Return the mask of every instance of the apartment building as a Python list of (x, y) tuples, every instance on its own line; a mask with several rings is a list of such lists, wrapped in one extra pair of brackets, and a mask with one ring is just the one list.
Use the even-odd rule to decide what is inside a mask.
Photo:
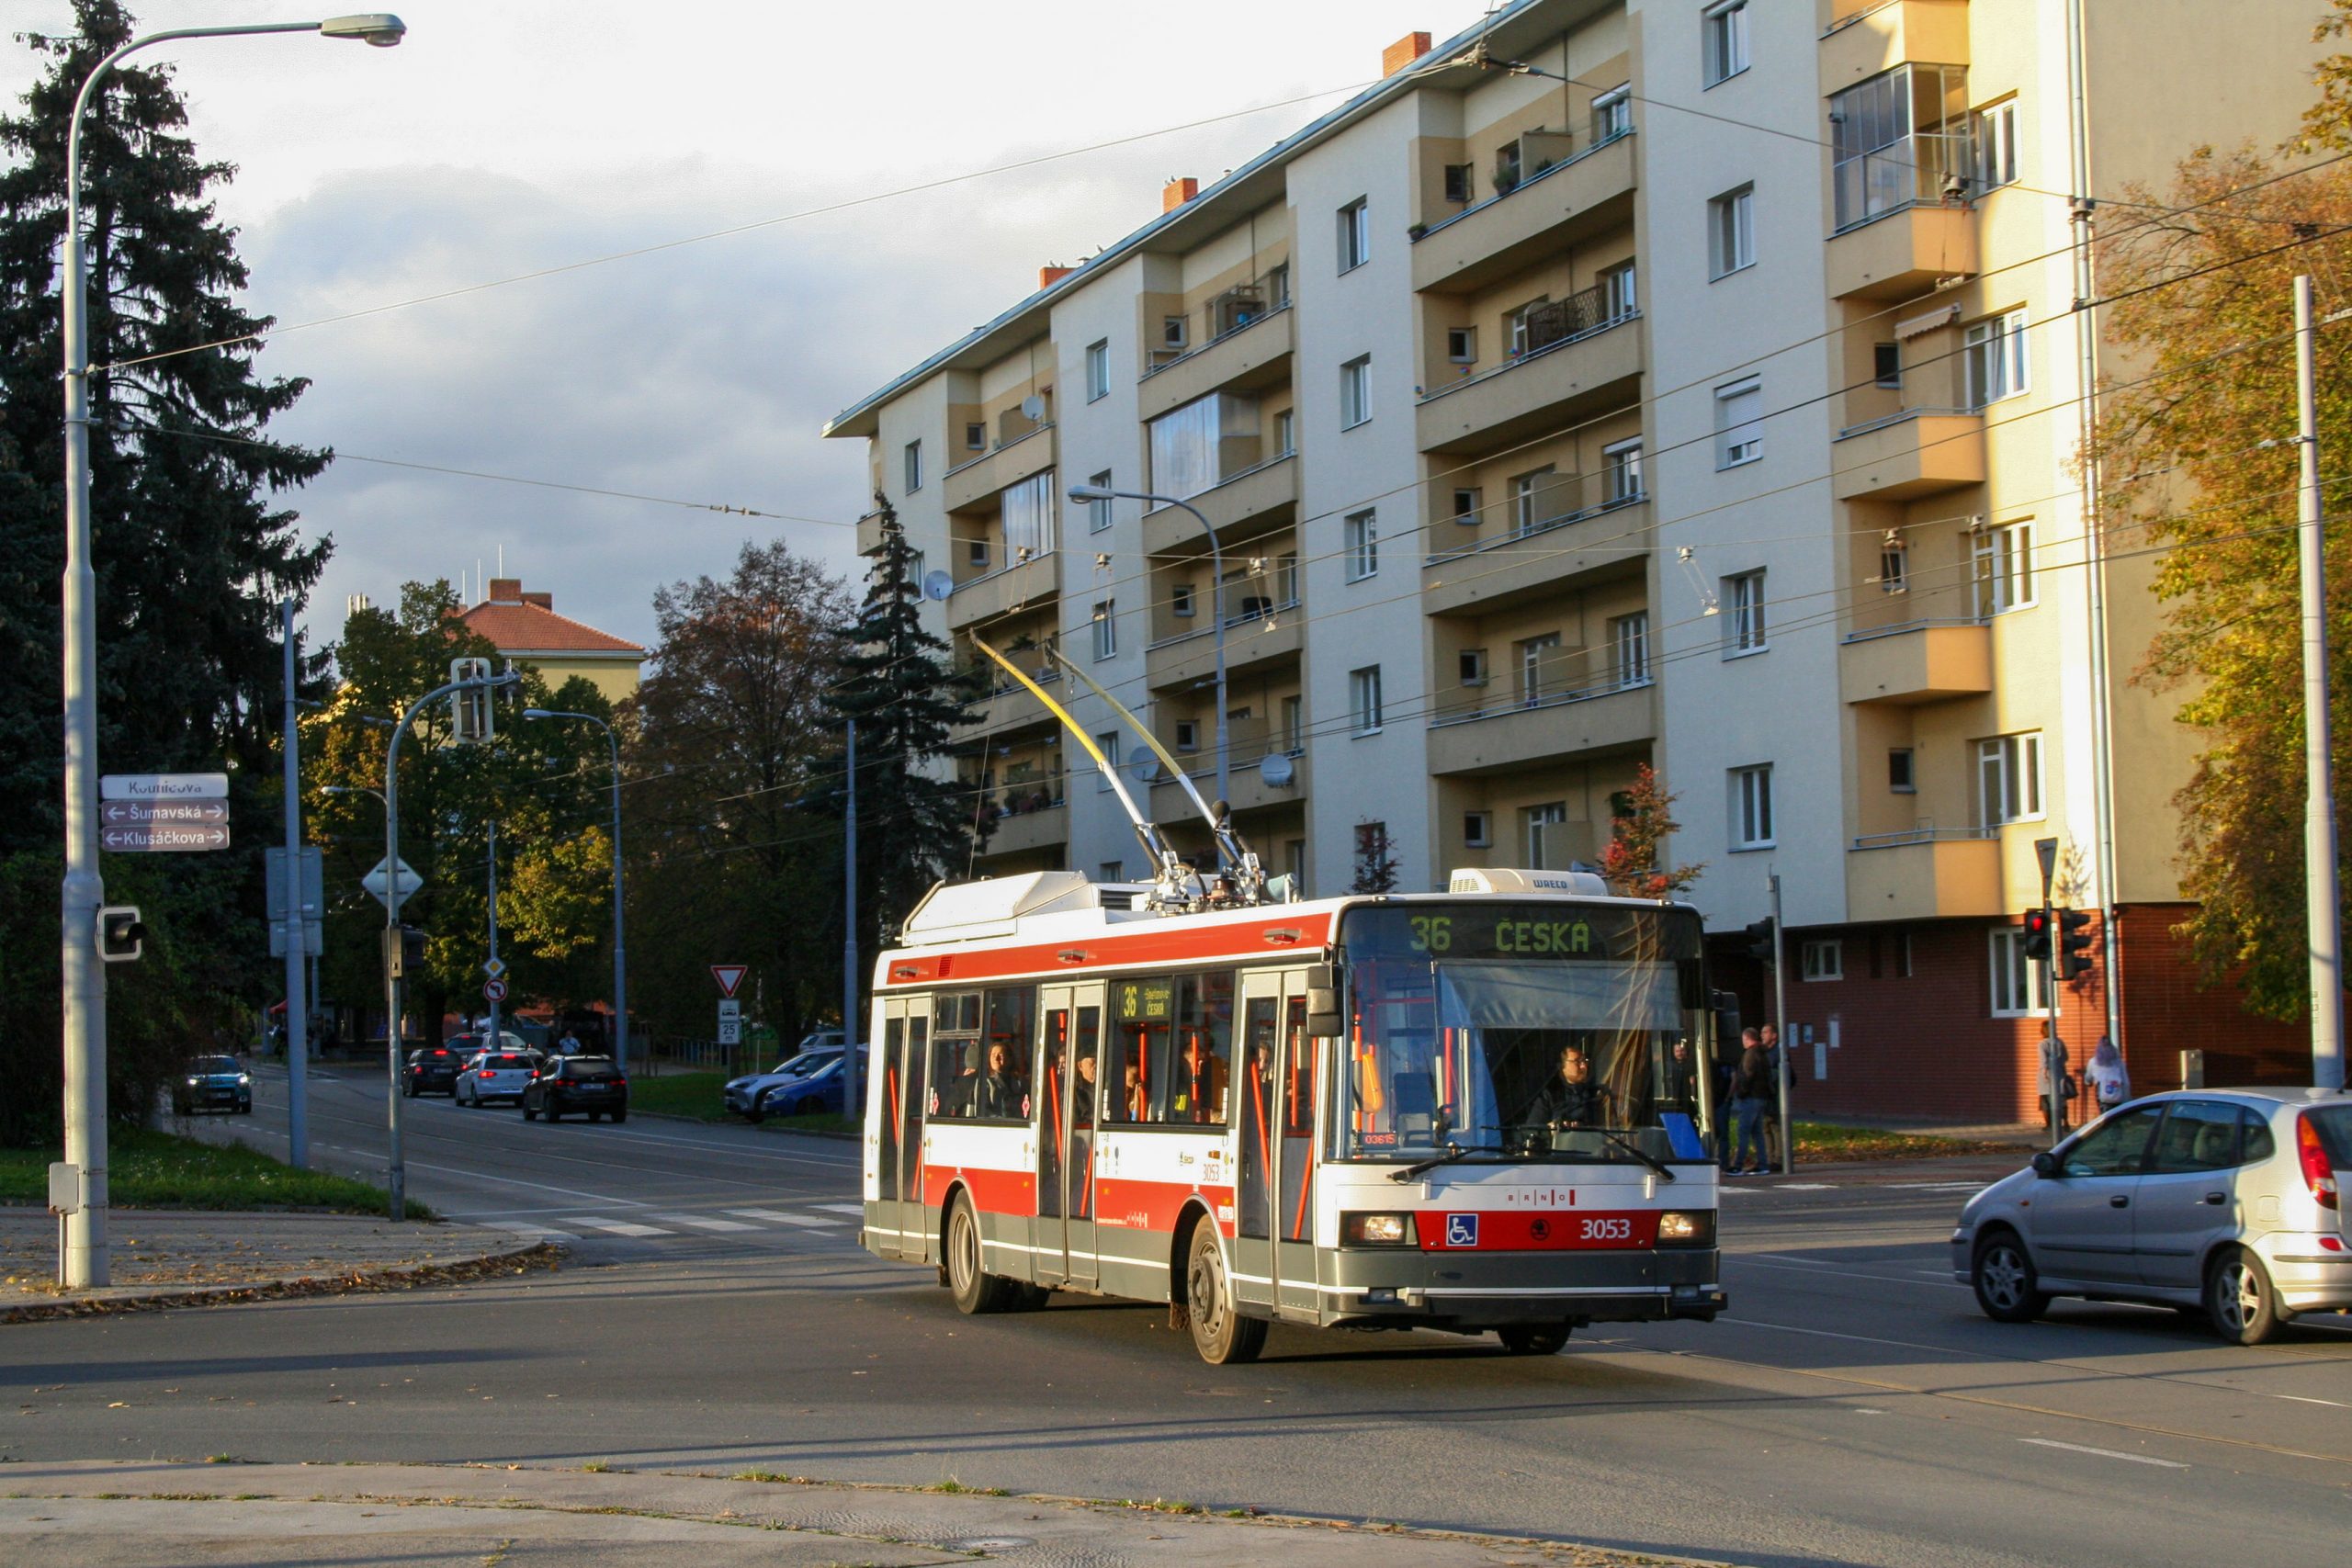
[[(1328, 894), (1392, 866), (1397, 887), (1441, 886), (1450, 867), (1590, 863), (1644, 763), (1679, 795), (1674, 860), (1706, 863), (1693, 889), (1752, 1018), (1770, 993), (1736, 936), (1781, 900), (1789, 1021), (1802, 1104), (1973, 1117), (2027, 1115), (2052, 988), (2022, 953), (2017, 912), (2041, 896), (2037, 840), (2055, 839), (2058, 896), (2116, 922), (2094, 976), (2053, 988), (2075, 1056), (2113, 1026), (2144, 1084), (2174, 1081), (2183, 1048), (2217, 1052), (2216, 1071), (2289, 1073), (2304, 1043), (2188, 983), (2171, 801), (2195, 748), (2165, 699), (2129, 682), (2155, 622), (2148, 560), (2094, 550), (2076, 466), (2085, 368), (2113, 373), (2095, 333), (2078, 340), (2073, 192), (2155, 185), (2198, 143), (2280, 140), (2309, 94), (2311, 7), (2295, 0), (2237, 6), (2226, 56), (2194, 47), (2211, 12), (2187, 0), (1516, 0), (1442, 45), (1416, 33), (1386, 50), (1382, 82), (1208, 186), (1171, 182), (1158, 217), (838, 415), (825, 434), (868, 442), (874, 480), (922, 554), (940, 630), (977, 662), (982, 638), (1057, 692), (1178, 840), (1206, 844), (1182, 796), (1106, 705), (1046, 654), (1057, 649), (1145, 722), (1278, 870)], [(1107, 786), (1042, 705), (1007, 680), (972, 727), (958, 772), (996, 824), (979, 869), (1136, 874), (1135, 840)], [(1070, 502), (1074, 485), (1152, 498)]]

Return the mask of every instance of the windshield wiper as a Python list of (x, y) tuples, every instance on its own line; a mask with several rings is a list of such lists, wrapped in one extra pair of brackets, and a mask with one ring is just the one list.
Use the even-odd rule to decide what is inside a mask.
[(1623, 1137), (1615, 1130), (1605, 1128), (1588, 1129), (1596, 1132), (1611, 1145), (1631, 1155), (1649, 1168), (1663, 1180), (1671, 1181), (1678, 1179), (1675, 1173), (1665, 1164)]
[(1464, 1159), (1474, 1154), (1494, 1153), (1490, 1150), (1465, 1149), (1457, 1143), (1448, 1142), (1444, 1152), (1390, 1173), (1389, 1179), (1401, 1183), (1411, 1179), (1437, 1167)]

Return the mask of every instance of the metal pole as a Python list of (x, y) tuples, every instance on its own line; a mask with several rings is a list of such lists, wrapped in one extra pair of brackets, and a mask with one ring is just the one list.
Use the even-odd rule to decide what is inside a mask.
[(1779, 1039), (1779, 1061), (1776, 1068), (1777, 1114), (1781, 1127), (1782, 1175), (1793, 1174), (1793, 1137), (1791, 1115), (1790, 1074), (1793, 1046), (1787, 1031), (1785, 995), (1785, 925), (1782, 915), (1781, 877), (1775, 872), (1770, 875), (1773, 926), (1774, 1027)]
[(628, 1015), (627, 1007), (621, 812), (621, 774), (617, 739), (610, 725), (597, 721), (605, 732), (612, 757), (612, 820), (614, 952), (614, 1054), (616, 1067), (626, 1075), (628, 1063)]
[(283, 742), (283, 806), (286, 870), (284, 953), (287, 1000), (286, 1041), (288, 1089), (288, 1163), (299, 1169), (308, 1168), (306, 1061), (309, 1021), (306, 969), (307, 934), (312, 911), (306, 901), (307, 877), (303, 874), (300, 817), (294, 600), (289, 597), (280, 602), (284, 695)]
[(1181, 501), (1179, 504), (1200, 522), (1210, 541), (1214, 576), (1213, 593), (1216, 698), (1216, 702), (1217, 801), (1230, 807), (1225, 595), (1220, 541), (1215, 528), (1199, 510)]
[(2313, 1083), (2339, 1089), (2345, 1085), (2344, 1017), (2338, 853), (2332, 790), (2332, 718), (2329, 704), (2325, 611), (2323, 510), (2319, 472), (2312, 280), (2307, 274), (2294, 279), (2294, 304), (2297, 348), (2300, 467), (2299, 526), (2306, 758), (2306, 852)]
[[(496, 824), (494, 819), (488, 824), (487, 839), (489, 852), (488, 875), (488, 931), (489, 955), (494, 961), (497, 957), (497, 874), (495, 859)], [(488, 1037), (493, 1049), (501, 1046), (502, 1002), (492, 997), (489, 1000)]]
[(857, 861), (856, 728), (854, 718), (847, 720), (845, 771), (844, 926), (842, 994), (844, 1115), (863, 1124), (863, 1106), (858, 1097), (859, 1082), (857, 1050), (860, 1041), (857, 911)]

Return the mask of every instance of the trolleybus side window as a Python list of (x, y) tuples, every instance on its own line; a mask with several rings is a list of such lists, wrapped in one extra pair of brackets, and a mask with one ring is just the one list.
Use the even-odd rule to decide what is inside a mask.
[(1133, 1124), (1224, 1125), (1228, 1111), (1234, 976), (1228, 970), (1205, 974), (1146, 976), (1114, 982), (1112, 987), (1113, 1045), (1102, 1121)]
[(934, 1120), (1025, 1120), (1030, 1111), (1029, 1058), (1035, 991), (1028, 987), (1005, 987), (979, 992), (949, 993), (935, 998), (929, 1109)]
[(1112, 985), (1112, 1039), (1102, 1089), (1102, 1121), (1106, 1123), (1147, 1123), (1164, 1120), (1168, 1094), (1170, 1031), (1175, 1004), (1173, 978), (1167, 976), (1118, 980)]
[(974, 1114), (972, 1104), (981, 1063), (980, 1039), (981, 997), (978, 992), (943, 994), (934, 998), (928, 1112), (933, 1119), (965, 1119)]
[(1168, 1121), (1184, 1123), (1222, 1126), (1227, 1120), (1234, 979), (1231, 970), (1178, 976), (1176, 993), (1175, 1060), (1171, 1066)]
[(1033, 1024), (1035, 993), (1031, 987), (995, 988), (986, 994), (986, 1027), (978, 1114), (997, 1119), (1027, 1119), (1031, 1112), (1030, 1063), (1034, 1039)]

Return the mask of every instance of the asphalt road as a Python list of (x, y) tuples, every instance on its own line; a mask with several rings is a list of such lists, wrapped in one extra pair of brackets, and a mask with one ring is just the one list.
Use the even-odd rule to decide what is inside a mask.
[[(1792, 1183), (1739, 1184), (1724, 1201), (1731, 1315), (1714, 1324), (1595, 1329), (1542, 1362), (1442, 1336), (1348, 1336), (1276, 1327), (1258, 1365), (1210, 1370), (1151, 1307), (1059, 1297), (1046, 1311), (976, 1321), (958, 1316), (929, 1272), (870, 1258), (856, 1247), (847, 1145), (660, 1121), (548, 1126), (429, 1100), (409, 1102), (412, 1191), (458, 1219), (578, 1237), (571, 1267), (507, 1284), (10, 1326), (0, 1339), (0, 1459), (234, 1455), (266, 1460), (424, 1459), (710, 1468), (1193, 1502), (1548, 1535), (1755, 1563), (2132, 1564), (2335, 1561), (2352, 1525), (2352, 1332), (2301, 1326), (2269, 1348), (2227, 1348), (2172, 1313), (2062, 1303), (2042, 1325), (1995, 1325), (1949, 1280), (1942, 1244), (1968, 1182), (1932, 1169), (1868, 1184), (1829, 1171)], [(322, 1159), (380, 1169), (382, 1099), (372, 1079), (320, 1083), (311, 1119)], [(260, 1112), (215, 1128), (264, 1142), (282, 1119), (283, 1080), (265, 1075)]]

